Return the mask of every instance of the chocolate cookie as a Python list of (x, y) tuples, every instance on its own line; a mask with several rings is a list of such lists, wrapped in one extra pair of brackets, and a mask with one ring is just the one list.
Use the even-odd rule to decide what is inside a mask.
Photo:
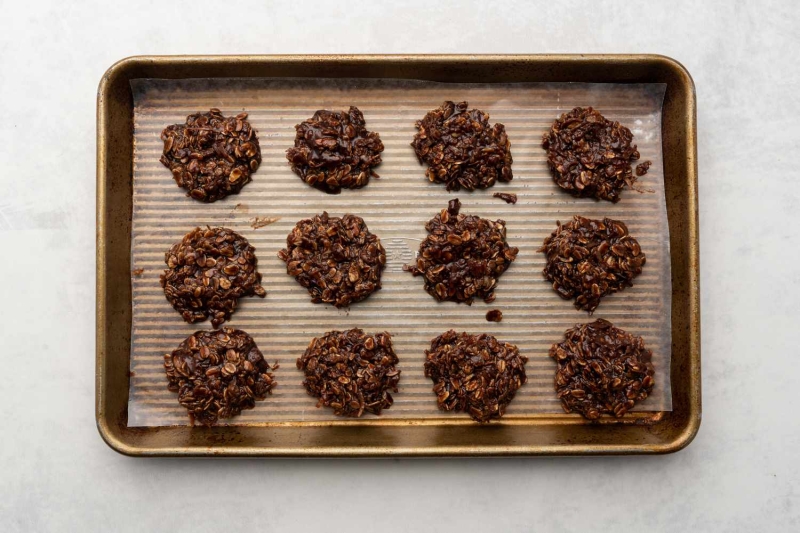
[(502, 417), (517, 391), (527, 380), (524, 366), (528, 358), (519, 355), (518, 348), (512, 344), (502, 342), (488, 334), (472, 335), (451, 330), (433, 339), (431, 349), (426, 351), (424, 367), (425, 376), (431, 378), (440, 410), (465, 412), (481, 424)]
[(596, 419), (605, 414), (621, 417), (633, 408), (636, 402), (646, 399), (654, 387), (654, 367), (651, 362), (652, 352), (645, 347), (643, 339), (615, 327), (607, 320), (599, 319), (592, 323), (580, 325), (566, 331), (564, 341), (550, 347), (549, 356), (556, 360), (558, 366), (555, 376), (555, 389), (566, 413), (576, 412), (588, 419)]
[[(631, 163), (639, 159), (640, 155), (636, 146), (631, 144), (633, 136), (629, 129), (617, 122), (610, 121), (591, 107), (583, 108), (577, 107), (556, 120), (543, 138), (542, 145), (547, 151), (548, 166), (557, 185), (575, 197), (591, 197), (617, 202), (621, 191), (625, 186), (632, 187), (637, 178), (632, 174)], [(648, 169), (641, 165), (637, 170), (637, 176), (643, 175)]]
[(429, 234), (420, 245), (416, 265), (404, 265), (404, 269), (416, 276), (423, 275), (425, 290), (438, 300), (462, 302), (471, 304), (476, 297), (488, 302), (495, 300), (494, 291), (499, 278), (516, 258), (519, 250), (507, 244), (505, 222), (501, 220), (492, 221), (475, 216), (459, 214), (461, 203), (456, 199), (450, 202), (448, 208), (444, 209), (425, 225)]
[(188, 191), (187, 195), (204, 202), (213, 202), (239, 192), (251, 179), (251, 174), (257, 170), (261, 162), (260, 146), (255, 131), (247, 120), (247, 113), (241, 113), (233, 117), (224, 117), (218, 109), (212, 109), (207, 113), (197, 113), (188, 116), (185, 123), (167, 126), (160, 135), (164, 145), (160, 162), (171, 170), (176, 183)]
[(328, 193), (339, 193), (342, 188), (354, 189), (367, 185), (370, 177), (379, 177), (372, 169), (381, 163), (381, 153), (384, 149), (379, 134), (366, 129), (363, 114), (358, 108), (351, 106), (347, 113), (324, 110), (317, 111), (312, 118), (297, 125), (294, 147), (287, 150), (287, 158), (293, 171), (305, 182)]
[(270, 373), (271, 369), (251, 337), (245, 332), (229, 328), (213, 331), (199, 331), (191, 335), (172, 353), (164, 355), (164, 366), (169, 384), (169, 391), (177, 392), (180, 404), (187, 408), (191, 420), (207, 426), (213, 425), (221, 418), (229, 418), (240, 414), (242, 410), (254, 408), (256, 400), (263, 400), (277, 384)]
[(257, 261), (254, 249), (245, 238), (230, 229), (220, 227), (206, 229), (196, 228), (188, 233), (165, 254), (165, 261), (169, 267), (160, 278), (166, 297), (187, 323), (193, 323), (210, 318), (214, 328), (229, 319), (236, 308), (239, 297), (254, 295), (264, 297), (267, 293), (260, 284), (262, 275), (257, 271)]
[(637, 240), (628, 234), (628, 228), (624, 223), (607, 218), (601, 221), (575, 216), (571, 222), (561, 225), (546, 239), (540, 251), (545, 253), (547, 260), (543, 273), (546, 279), (553, 283), (553, 289), (564, 299), (575, 299), (575, 307), (592, 313), (605, 295), (620, 291), (632, 285), (633, 279), (641, 273), (646, 257)]
[(278, 257), (287, 263), (287, 274), (294, 277), (310, 294), (314, 303), (330, 303), (337, 307), (344, 307), (364, 299), (381, 288), (381, 275), (386, 262), (386, 254), (379, 238), (370, 232), (363, 220), (358, 216), (347, 214), (342, 217), (330, 217), (326, 212), (313, 218), (299, 221), (287, 238), (287, 248), (278, 252)]
[(360, 417), (365, 411), (379, 415), (383, 409), (389, 408), (394, 402), (389, 390), (396, 392), (401, 371), (396, 368), (398, 359), (393, 350), (390, 334), (385, 332), (374, 335), (365, 334), (360, 328), (346, 331), (332, 331), (311, 341), (303, 356), (297, 359), (297, 367), (305, 373), (304, 387), (310, 395), (319, 399), (318, 404), (333, 408), (337, 416)]
[(418, 131), (411, 144), (420, 163), (426, 163), (428, 167), (425, 174), (431, 182), (444, 183), (447, 189), (456, 191), (462, 188), (469, 190), (490, 188), (498, 181), (507, 182), (512, 180), (510, 144), (504, 125), (498, 123), (493, 126), (488, 123), (489, 115), (477, 109), (467, 111), (468, 103), (445, 101), (440, 107), (427, 113), (423, 119), (416, 122)]

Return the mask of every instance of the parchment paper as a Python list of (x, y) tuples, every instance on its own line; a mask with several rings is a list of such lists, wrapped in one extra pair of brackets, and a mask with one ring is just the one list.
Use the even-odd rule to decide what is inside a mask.
[[(166, 250), (194, 226), (225, 226), (242, 234), (255, 246), (267, 298), (245, 298), (227, 325), (250, 332), (269, 363), (280, 362), (275, 393), (252, 409), (220, 424), (244, 425), (337, 419), (328, 408), (319, 408), (301, 385), (303, 376), (294, 364), (312, 338), (333, 329), (363, 328), (367, 332), (391, 331), (402, 374), (394, 404), (378, 420), (467, 417), (438, 410), (430, 381), (423, 376), (424, 351), (432, 338), (451, 328), (474, 333), (486, 332), (517, 345), (529, 361), (526, 366), (528, 383), (521, 388), (503, 420), (564, 414), (552, 388), (556, 363), (547, 356), (550, 345), (562, 340), (565, 329), (600, 317), (644, 338), (654, 355), (656, 386), (651, 396), (636, 407), (638, 411), (671, 411), (670, 374), (671, 324), (671, 283), (668, 230), (663, 181), (661, 115), (665, 85), (555, 84), (448, 84), (400, 80), (247, 79), (134, 80), (134, 160), (132, 262), (133, 310), (129, 426), (189, 425), (189, 419), (176, 394), (168, 391), (161, 359), (193, 331), (211, 328), (210, 323), (186, 324), (170, 306), (159, 284)], [(402, 264), (413, 261), (426, 223), (455, 196), (461, 199), (463, 213), (507, 221), (508, 243), (521, 249), (517, 259), (499, 281), (494, 304), (476, 301), (472, 306), (436, 301), (423, 290), (423, 280), (402, 271)], [(389, 260), (382, 279), (383, 289), (347, 310), (311, 303), (307, 291), (295, 282), (276, 255), (295, 222), (326, 210), (335, 217), (349, 212), (363, 217), (370, 230), (381, 238)], [(654, 193), (625, 190), (619, 203), (574, 198), (557, 188), (550, 176), (540, 139), (555, 118), (576, 106), (591, 106), (632, 129), (642, 157), (654, 164), (638, 184)], [(559, 221), (566, 221), (576, 214), (594, 218), (610, 217), (624, 221), (647, 255), (647, 263), (632, 288), (604, 298), (592, 317), (557, 296), (541, 273), (545, 257), (537, 250)], [(183, 123), (188, 114), (217, 107), (226, 115), (247, 111), (261, 143), (263, 163), (242, 192), (210, 205), (188, 198), (159, 160), (163, 146), (158, 135), (168, 124)], [(490, 122), (504, 123), (511, 142), (514, 180), (484, 191), (452, 193), (428, 181), (409, 144), (415, 133), (414, 122), (446, 100), (461, 101), (490, 113)], [(306, 185), (291, 171), (284, 154), (293, 143), (296, 125), (320, 109), (346, 110), (352, 104), (362, 109), (369, 130), (379, 132), (385, 146), (379, 178), (362, 189), (331, 196)], [(486, 310), (499, 307), (505, 316), (500, 324), (485, 321)], [(514, 206), (492, 197), (493, 192), (517, 193), (519, 200)], [(272, 224), (253, 230), (250, 221), (256, 216), (278, 219)]]

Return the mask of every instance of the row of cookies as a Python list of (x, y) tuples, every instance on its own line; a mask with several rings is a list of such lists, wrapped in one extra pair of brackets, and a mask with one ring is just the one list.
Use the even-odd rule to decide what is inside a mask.
[[(208, 112), (189, 115), (184, 124), (170, 125), (161, 132), (164, 147), (161, 162), (170, 169), (177, 184), (187, 190), (187, 194), (200, 201), (212, 202), (241, 191), (262, 163), (259, 138), (244, 112), (227, 118), (218, 108)], [(428, 165), (425, 174), (430, 181), (444, 184), (448, 191), (486, 189), (497, 183), (513, 180), (511, 144), (503, 123), (489, 124), (489, 115), (478, 109), (468, 109), (468, 102), (445, 101), (440, 107), (430, 111), (416, 123), (417, 132), (411, 144), (420, 163)], [(641, 158), (629, 128), (607, 119), (594, 109), (578, 107), (556, 119), (542, 141), (553, 178), (560, 188), (577, 197), (591, 197), (617, 202), (624, 187), (632, 187), (637, 178), (647, 172), (650, 162), (638, 164), (634, 175), (631, 164)], [(287, 150), (286, 157), (292, 170), (306, 183), (328, 193), (364, 187), (372, 177), (379, 177), (374, 168), (381, 163), (384, 146), (378, 133), (367, 130), (363, 113), (352, 105), (347, 112), (319, 110), (309, 119), (297, 125), (294, 146)]]

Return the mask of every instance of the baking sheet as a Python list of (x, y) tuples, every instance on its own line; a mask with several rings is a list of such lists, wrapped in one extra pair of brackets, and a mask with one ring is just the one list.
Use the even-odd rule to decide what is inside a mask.
[[(128, 426), (189, 425), (189, 418), (167, 387), (161, 359), (193, 331), (210, 328), (210, 323), (186, 324), (166, 300), (157, 278), (164, 269), (164, 252), (194, 226), (226, 226), (242, 234), (255, 246), (267, 298), (244, 298), (228, 325), (250, 332), (270, 363), (279, 362), (276, 391), (254, 409), (219, 423), (231, 425), (341, 420), (305, 393), (295, 362), (312, 338), (332, 329), (360, 327), (369, 332), (391, 331), (402, 374), (394, 405), (379, 417), (365, 415), (364, 419), (464, 419), (466, 415), (440, 412), (421, 366), (431, 339), (448, 329), (489, 333), (517, 345), (527, 358), (528, 383), (521, 388), (503, 420), (564, 413), (553, 391), (554, 362), (547, 356), (550, 345), (561, 340), (565, 329), (600, 317), (643, 337), (655, 356), (656, 389), (636, 411), (670, 411), (671, 282), (661, 140), (661, 110), (665, 86), (658, 84), (447, 84), (401, 80), (258, 79), (134, 80), (134, 158), (132, 260), (133, 313)], [(402, 265), (413, 260), (427, 221), (456, 196), (463, 202), (462, 212), (506, 220), (509, 244), (521, 248), (518, 258), (500, 280), (493, 304), (476, 301), (472, 306), (434, 300), (422, 289), (422, 280), (402, 271)], [(386, 247), (388, 263), (382, 278), (383, 289), (345, 311), (310, 302), (308, 292), (285, 273), (285, 265), (275, 256), (295, 222), (325, 210), (336, 217), (349, 212), (361, 216)], [(595, 107), (609, 119), (620, 121), (633, 131), (642, 159), (654, 163), (638, 184), (654, 192), (625, 191), (617, 204), (574, 198), (559, 190), (549, 175), (540, 138), (556, 117), (578, 105)], [(567, 221), (574, 213), (597, 219), (606, 216), (624, 221), (647, 255), (647, 264), (633, 287), (604, 299), (592, 317), (556, 295), (541, 274), (545, 256), (536, 251), (558, 220)], [(217, 107), (226, 115), (246, 111), (259, 136), (264, 162), (241, 193), (209, 205), (187, 198), (159, 160), (162, 148), (159, 133), (166, 125), (183, 122), (187, 114)], [(428, 181), (410, 146), (416, 120), (446, 100), (467, 100), (507, 127), (513, 158), (514, 181), (483, 191), (454, 193)], [(379, 178), (365, 188), (332, 196), (305, 185), (289, 168), (284, 151), (294, 143), (294, 126), (320, 109), (346, 109), (353, 104), (363, 111), (369, 130), (379, 132), (385, 146)], [(505, 315), (501, 324), (485, 321), (486, 310), (499, 307)], [(491, 196), (495, 192), (517, 193), (519, 201), (513, 206)], [(257, 230), (250, 227), (255, 216), (278, 220)]]

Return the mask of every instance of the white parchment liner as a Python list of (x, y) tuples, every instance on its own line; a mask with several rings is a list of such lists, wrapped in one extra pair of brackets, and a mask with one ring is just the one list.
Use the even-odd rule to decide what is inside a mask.
[[(554, 361), (547, 356), (549, 347), (574, 325), (602, 317), (644, 338), (654, 355), (656, 386), (652, 394), (636, 411), (671, 411), (670, 375), (671, 323), (671, 278), (662, 157), (661, 115), (665, 85), (559, 84), (449, 84), (400, 80), (247, 79), (135, 80), (132, 265), (144, 273), (132, 275), (133, 305), (129, 426), (188, 425), (189, 420), (175, 393), (168, 391), (161, 359), (193, 331), (211, 328), (209, 322), (187, 325), (166, 300), (159, 283), (166, 250), (194, 226), (225, 226), (242, 234), (255, 246), (267, 298), (245, 298), (227, 325), (250, 332), (269, 363), (280, 362), (275, 392), (255, 408), (221, 424), (238, 425), (296, 421), (316, 422), (338, 418), (305, 393), (295, 362), (312, 338), (330, 330), (360, 327), (368, 332), (391, 331), (403, 374), (394, 404), (379, 419), (420, 419), (466, 417), (439, 411), (421, 363), (431, 339), (450, 328), (475, 333), (486, 332), (516, 344), (529, 361), (526, 367), (528, 379), (507, 411), (506, 419), (564, 413), (553, 391)], [(508, 243), (521, 249), (517, 259), (500, 280), (493, 305), (477, 300), (472, 306), (437, 302), (422, 289), (422, 280), (402, 271), (402, 265), (413, 260), (427, 220), (456, 196), (463, 202), (462, 212), (507, 221)], [(380, 291), (346, 311), (310, 302), (308, 293), (289, 276), (277, 255), (295, 222), (325, 210), (336, 217), (349, 212), (363, 217), (370, 230), (381, 238), (389, 259)], [(590, 106), (631, 129), (643, 159), (653, 161), (649, 173), (638, 182), (652, 194), (625, 190), (619, 203), (574, 198), (557, 188), (550, 176), (540, 138), (555, 118), (576, 106)], [(594, 218), (610, 217), (624, 221), (647, 255), (646, 264), (634, 287), (603, 299), (593, 318), (557, 296), (541, 275), (545, 257), (537, 250), (559, 221), (566, 221), (576, 214)], [(159, 160), (163, 145), (158, 136), (166, 125), (183, 122), (188, 114), (217, 107), (226, 115), (247, 111), (261, 143), (263, 163), (240, 194), (208, 205), (188, 198)], [(414, 122), (446, 100), (461, 101), (490, 113), (490, 121), (504, 123), (511, 142), (514, 180), (484, 191), (448, 193), (442, 185), (429, 183), (409, 144), (415, 133)], [(362, 189), (331, 196), (306, 185), (290, 170), (284, 154), (295, 138), (294, 126), (320, 109), (346, 110), (352, 104), (363, 110), (368, 129), (379, 133), (385, 146), (379, 178)], [(499, 307), (505, 316), (500, 324), (485, 321), (486, 310)], [(513, 206), (491, 196), (495, 192), (517, 193), (519, 202)], [(249, 225), (255, 216), (277, 218), (276, 222), (255, 230)]]

